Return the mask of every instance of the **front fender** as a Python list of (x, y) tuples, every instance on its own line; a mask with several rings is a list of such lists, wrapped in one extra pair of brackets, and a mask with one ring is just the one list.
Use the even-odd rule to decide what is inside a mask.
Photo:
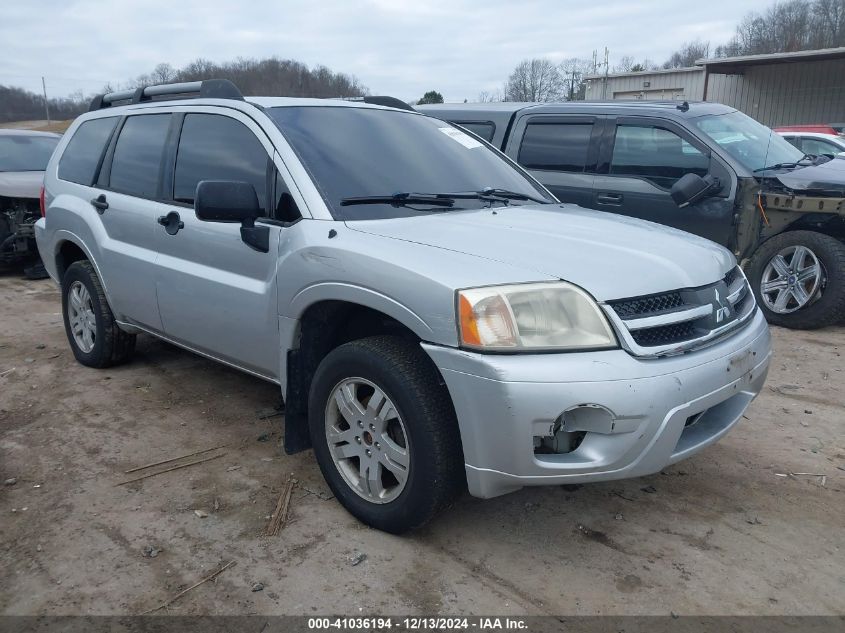
[[(302, 316), (309, 307), (321, 301), (341, 301), (357, 304), (384, 313), (410, 329), (423, 341), (433, 341), (434, 329), (411, 309), (388, 296), (372, 289), (355, 284), (343, 282), (323, 282), (311, 285), (299, 291), (291, 300), (289, 310), (297, 319)], [(288, 349), (294, 346), (288, 345)]]

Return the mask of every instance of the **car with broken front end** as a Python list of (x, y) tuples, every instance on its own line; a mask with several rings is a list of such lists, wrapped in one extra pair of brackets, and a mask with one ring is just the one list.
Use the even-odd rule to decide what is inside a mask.
[(769, 330), (733, 254), (712, 242), (661, 225), (565, 205), (508, 157), (450, 124), (371, 98), (362, 101), (245, 97), (228, 81), (207, 81), (104, 95), (69, 128), (45, 174), (46, 216), (36, 223), (38, 244), (50, 275), (61, 285), (64, 323), (71, 350), (82, 366), (105, 367), (130, 360), (138, 334), (147, 333), (279, 385), (285, 402), (284, 447), (289, 453), (311, 448), (331, 490), (352, 515), (379, 529), (397, 533), (423, 524), (467, 490), (476, 497), (494, 497), (527, 486), (599, 481), (646, 475), (695, 454), (728, 433), (763, 386), (771, 356)]
[(35, 221), (42, 215), (39, 197), (45, 168), (60, 138), (58, 134), (30, 130), (0, 129), (0, 263), (6, 266), (23, 265), (25, 274), (34, 279), (47, 277), (39, 259), (34, 230)]
[(845, 161), (832, 159), (831, 150), (809, 145), (800, 150), (775, 132), (736, 109), (718, 103), (675, 101), (662, 102), (617, 100), (608, 102), (442, 104), (418, 106), (419, 111), (462, 126), (495, 146), (522, 165), (562, 201), (603, 211), (654, 221), (705, 237), (731, 249), (748, 275), (759, 304), (770, 323), (796, 329), (812, 329), (836, 324), (845, 319)]

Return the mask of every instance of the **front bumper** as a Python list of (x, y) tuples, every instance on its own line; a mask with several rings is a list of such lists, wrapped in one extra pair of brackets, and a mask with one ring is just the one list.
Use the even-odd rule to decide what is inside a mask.
[[(680, 356), (658, 359), (639, 359), (622, 350), (576, 353), (503, 355), (483, 354), (425, 344), (424, 348), (437, 365), (450, 391), (459, 421), (469, 492), (487, 499), (531, 485), (549, 485), (628, 478), (650, 474), (692, 455), (722, 437), (734, 426), (765, 383), (771, 355), (770, 332), (759, 309), (749, 324), (731, 337), (708, 348)], [(572, 452), (535, 454), (535, 438), (547, 435), (566, 411), (586, 412), (577, 427), (586, 434)]]

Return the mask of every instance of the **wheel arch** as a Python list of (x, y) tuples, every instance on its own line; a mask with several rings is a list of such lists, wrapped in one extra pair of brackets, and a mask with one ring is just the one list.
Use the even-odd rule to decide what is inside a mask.
[[(431, 341), (432, 330), (410, 310), (382, 295), (365, 289), (362, 293), (342, 293), (338, 298), (321, 298), (308, 303), (294, 301), (291, 306), (299, 308), (287, 345), (282, 341), (282, 349), (287, 351), (283, 369), (285, 400), (285, 449), (289, 454), (310, 448), (307, 415), (308, 398), (314, 372), (327, 354), (344, 343), (372, 336), (390, 334), (411, 340), (418, 344)], [(367, 300), (375, 295), (376, 301)]]
[(780, 230), (767, 236), (757, 247), (758, 248), (766, 241), (780, 234), (801, 230), (812, 231), (831, 236), (841, 241), (845, 241), (845, 215), (825, 213), (806, 213), (801, 215), (793, 221), (787, 224)]

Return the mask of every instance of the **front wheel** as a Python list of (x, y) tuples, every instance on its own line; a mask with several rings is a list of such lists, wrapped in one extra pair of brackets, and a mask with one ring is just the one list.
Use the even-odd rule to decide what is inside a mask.
[(368, 525), (392, 533), (399, 533), (423, 525), (454, 499), (465, 483), (461, 445), (457, 424), (447, 389), (440, 382), (436, 369), (417, 343), (390, 336), (377, 336), (345, 344), (329, 353), (319, 366), (313, 380), (309, 400), (309, 426), (315, 453), (322, 472), (334, 494), (349, 512)]
[(783, 233), (765, 241), (752, 258), (749, 269), (749, 278), (758, 303), (770, 323), (794, 329), (815, 329), (834, 324), (845, 318), (845, 244), (830, 236), (818, 232), (801, 230)]

